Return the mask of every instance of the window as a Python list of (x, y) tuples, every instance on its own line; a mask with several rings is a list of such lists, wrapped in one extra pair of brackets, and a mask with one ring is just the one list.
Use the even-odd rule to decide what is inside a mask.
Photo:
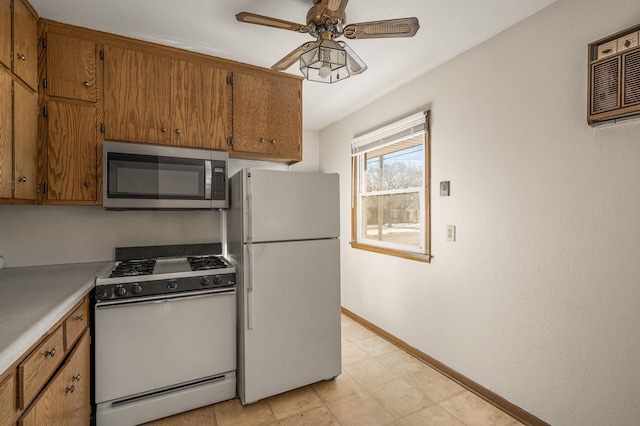
[(352, 247), (428, 262), (430, 258), (429, 245), (429, 111), (418, 113), (352, 140), (353, 193), (352, 208)]

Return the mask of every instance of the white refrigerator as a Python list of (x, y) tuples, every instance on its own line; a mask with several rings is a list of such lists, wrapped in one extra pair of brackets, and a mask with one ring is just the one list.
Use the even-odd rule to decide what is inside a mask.
[(244, 169), (230, 178), (230, 206), (227, 216), (227, 246), (229, 259), (236, 265), (238, 283), (238, 394), (243, 404), (249, 404), (264, 398), (320, 381), (334, 378), (341, 373), (339, 224), (339, 175), (254, 169)]

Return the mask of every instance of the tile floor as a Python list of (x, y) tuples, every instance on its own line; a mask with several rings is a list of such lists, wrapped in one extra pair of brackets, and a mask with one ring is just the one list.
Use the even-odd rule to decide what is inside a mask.
[(243, 407), (237, 399), (223, 402), (149, 423), (145, 426), (188, 426), (192, 425), (235, 426), (274, 425), (283, 426), (393, 425), (397, 426), (422, 425), (445, 426), (514, 426), (522, 424), (442, 375), (427, 365), (343, 315), (342, 320), (342, 374), (332, 381), (318, 383), (262, 400), (256, 403)]

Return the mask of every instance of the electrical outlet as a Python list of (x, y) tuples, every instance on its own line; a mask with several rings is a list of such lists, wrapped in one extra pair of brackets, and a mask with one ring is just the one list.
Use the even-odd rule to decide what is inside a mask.
[(454, 225), (447, 225), (446, 228), (446, 241), (455, 241), (456, 234), (455, 227)]

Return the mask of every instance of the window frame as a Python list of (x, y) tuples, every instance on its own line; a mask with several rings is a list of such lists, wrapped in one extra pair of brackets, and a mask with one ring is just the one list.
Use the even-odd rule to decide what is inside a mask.
[[(364, 163), (364, 158), (366, 151), (352, 155), (352, 160), (351, 164), (352, 170), (351, 176), (352, 190), (351, 213), (351, 239), (350, 244), (352, 248), (429, 263), (431, 258), (431, 246), (430, 248), (431, 234), (430, 195), (430, 177), (431, 173), (430, 156), (430, 118), (431, 112), (428, 110), (423, 112), (425, 121), (424, 146), (423, 152), (424, 158), (424, 186), (421, 190), (424, 194), (424, 204), (422, 207), (424, 210), (424, 229), (421, 228), (421, 238), (425, 238), (421, 242), (424, 248), (424, 253), (369, 244), (363, 238), (359, 240), (359, 227), (361, 227), (360, 212), (361, 207), (360, 178), (362, 171), (361, 163)], [(397, 121), (389, 125), (366, 134), (371, 135), (376, 133), (380, 133), (382, 129), (389, 129), (406, 120), (406, 118)], [(362, 157), (361, 161), (357, 160)]]

